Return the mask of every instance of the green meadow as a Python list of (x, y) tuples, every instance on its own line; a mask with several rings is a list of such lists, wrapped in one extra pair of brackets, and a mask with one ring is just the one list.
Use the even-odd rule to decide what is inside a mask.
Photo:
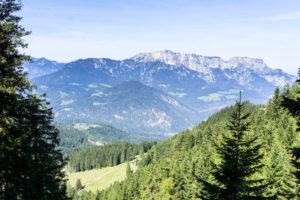
[[(105, 189), (111, 185), (115, 182), (119, 182), (125, 179), (126, 177), (126, 173), (127, 163), (122, 163), (122, 164), (112, 167), (107, 167), (99, 169), (95, 169), (81, 172), (69, 173), (67, 174), (69, 179), (68, 181), (72, 187), (76, 187), (75, 186), (77, 179), (80, 179), (83, 186), (84, 186), (84, 190), (93, 192), (99, 190)], [(136, 160), (134, 160), (129, 162), (130, 166), (130, 168), (134, 171), (137, 169)]]

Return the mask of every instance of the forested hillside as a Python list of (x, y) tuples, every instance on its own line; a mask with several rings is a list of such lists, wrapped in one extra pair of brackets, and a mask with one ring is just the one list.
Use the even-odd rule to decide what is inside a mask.
[[(97, 199), (203, 199), (203, 192), (204, 180), (213, 185), (218, 183), (214, 175), (218, 166), (224, 163), (224, 156), (220, 155), (219, 149), (224, 147), (224, 139), (233, 137), (228, 129), (228, 125), (232, 119), (232, 114), (236, 107), (235, 105), (224, 109), (210, 117), (207, 121), (201, 123), (193, 129), (181, 133), (165, 141), (159, 143), (152, 148), (144, 159), (140, 162), (138, 170), (123, 182), (114, 184), (113, 186), (106, 190), (101, 191), (96, 194), (88, 193), (82, 193), (73, 199), (80, 199), (84, 198)], [(297, 132), (297, 116), (284, 106), (287, 99), (294, 99), (294, 104), (288, 104), (292, 107), (299, 104), (299, 97), (300, 87), (296, 85), (292, 87), (287, 87), (281, 92), (276, 90), (274, 96), (266, 106), (257, 106), (247, 102), (243, 103), (242, 113), (250, 113), (247, 123), (250, 129), (246, 133), (246, 138), (256, 138), (255, 143), (260, 145), (259, 151), (261, 168), (260, 170), (255, 170), (247, 180), (249, 182), (257, 180), (261, 180), (264, 186), (261, 195), (264, 197), (271, 197), (274, 199), (299, 199), (299, 157), (300, 137), (299, 132)]]
[(151, 148), (157, 142), (144, 142), (137, 144), (131, 144), (127, 142), (121, 142), (117, 143), (101, 146), (97, 146), (87, 147), (73, 152), (69, 155), (69, 159), (68, 166), (69, 171), (83, 171), (98, 168), (118, 165), (125, 162), (133, 160), (138, 155), (142, 155), (150, 150)]
[(66, 155), (73, 151), (77, 150), (83, 147), (92, 146), (99, 146), (107, 144), (111, 144), (116, 142), (125, 141), (133, 143), (137, 143), (145, 140), (146, 141), (162, 139), (163, 138), (149, 137), (131, 132), (124, 131), (116, 128), (110, 125), (100, 123), (96, 124), (75, 123), (71, 125), (61, 124), (56, 124), (56, 126), (60, 132), (60, 148), (63, 152)]

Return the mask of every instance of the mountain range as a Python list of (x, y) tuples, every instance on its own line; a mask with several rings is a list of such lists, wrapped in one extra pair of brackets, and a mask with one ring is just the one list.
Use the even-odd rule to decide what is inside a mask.
[(166, 50), (148, 53), (142, 53), (126, 60), (116, 60), (105, 58), (95, 58), (81, 59), (66, 63), (61, 63), (43, 58), (39, 59), (34, 59), (29, 63), (24, 63), (24, 68), (28, 72), (28, 76), (37, 86), (37, 92), (47, 92), (47, 96), (54, 109), (56, 120), (62, 123), (107, 123), (123, 130), (152, 135), (169, 135), (191, 127), (200, 121), (205, 119), (212, 113), (226, 106), (234, 103), (237, 98), (239, 91), (242, 91), (243, 99), (259, 104), (266, 103), (276, 87), (281, 88), (294, 81), (295, 77), (278, 69), (272, 69), (261, 59), (242, 57), (235, 57), (226, 61), (218, 57), (209, 57), (193, 54), (183, 54)]

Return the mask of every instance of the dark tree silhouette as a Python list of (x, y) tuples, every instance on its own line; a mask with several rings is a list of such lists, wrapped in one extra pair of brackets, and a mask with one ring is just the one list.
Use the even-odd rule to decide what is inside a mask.
[(1, 0), (0, 3), (0, 199), (6, 200), (23, 199), (39, 200), (42, 199), (65, 199), (65, 186), (64, 175), (62, 170), (64, 165), (62, 154), (56, 149), (59, 143), (57, 130), (52, 124), (53, 119), (51, 109), (48, 108), (48, 104), (43, 97), (38, 97), (32, 93), (32, 86), (26, 77), (22, 67), (23, 62), (28, 61), (29, 57), (19, 52), (19, 50), (27, 46), (22, 38), (30, 33), (19, 24), (21, 18), (13, 14), (21, 9), (21, 3), (17, 0)]

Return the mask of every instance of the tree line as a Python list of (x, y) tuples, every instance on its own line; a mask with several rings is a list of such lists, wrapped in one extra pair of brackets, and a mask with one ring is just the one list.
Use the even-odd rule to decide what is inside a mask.
[(101, 146), (94, 146), (86, 147), (76, 151), (70, 153), (69, 158), (68, 165), (68, 169), (72, 172), (90, 170), (96, 168), (119, 165), (119, 164), (133, 160), (136, 156), (140, 155), (142, 156), (151, 149), (152, 146), (156, 144), (156, 142), (142, 142), (138, 144), (134, 144), (126, 142), (119, 142), (117, 143), (109, 144)]

